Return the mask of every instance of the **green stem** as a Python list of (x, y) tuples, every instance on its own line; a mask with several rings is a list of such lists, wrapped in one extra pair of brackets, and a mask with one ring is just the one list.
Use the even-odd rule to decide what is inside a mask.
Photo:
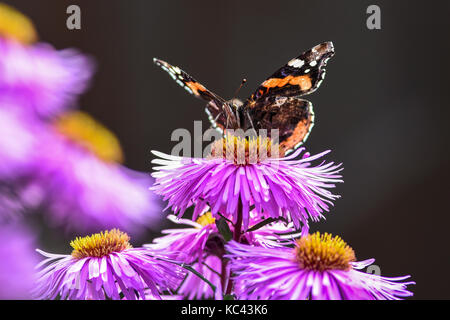
[(220, 274), (219, 272), (215, 270), (207, 264), (203, 262), (202, 261), (202, 265), (203, 265), (207, 268), (212, 272), (216, 274), (216, 275), (220, 277), (221, 276), (221, 272)]
[(161, 259), (162, 260), (172, 263), (181, 267), (186, 270), (187, 270), (197, 276), (202, 280), (208, 284), (211, 288), (213, 292), (214, 296), (216, 291), (216, 286), (214, 285), (200, 273), (189, 265), (187, 265), (183, 263), (178, 263), (174, 261)]
[(250, 232), (255, 231), (263, 227), (268, 224), (269, 224), (273, 222), (278, 220), (272, 218), (268, 218), (258, 223), (247, 230), (247, 232)]
[(228, 259), (222, 258), (221, 269), (221, 282), (222, 288), (225, 288), (227, 275), (227, 269)]
[[(243, 218), (243, 207), (241, 199), (239, 199), (238, 205), (237, 220), (235, 226), (234, 224), (234, 229), (233, 240), (237, 242), (240, 242), (242, 231), (241, 233)], [(232, 291), (233, 286), (233, 282), (231, 278), (231, 271), (230, 271), (228, 283), (226, 293), (226, 295), (230, 295)], [(226, 261), (222, 261), (223, 270), (223, 274), (226, 274), (226, 266), (228, 262), (227, 259)]]
[(232, 221), (224, 216), (219, 212), (217, 212), (219, 216), (230, 223), (232, 223)]
[(239, 199), (237, 211), (238, 209), (238, 214), (236, 223), (234, 227), (234, 231), (233, 240), (237, 242), (239, 242), (241, 237), (241, 231), (243, 219), (243, 208), (241, 200), (240, 201)]
[(180, 266), (185, 269), (191, 272), (197, 276), (202, 280), (208, 284), (211, 288), (213, 292), (214, 296), (216, 291), (216, 286), (215, 286), (201, 274), (193, 268), (191, 266), (187, 266), (182, 264)]

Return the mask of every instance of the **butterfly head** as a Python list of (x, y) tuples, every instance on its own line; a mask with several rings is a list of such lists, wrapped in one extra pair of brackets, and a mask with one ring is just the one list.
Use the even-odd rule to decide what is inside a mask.
[(238, 98), (235, 98), (231, 99), (225, 102), (233, 108), (231, 109), (237, 110), (241, 107), (243, 106), (243, 102), (239, 99)]

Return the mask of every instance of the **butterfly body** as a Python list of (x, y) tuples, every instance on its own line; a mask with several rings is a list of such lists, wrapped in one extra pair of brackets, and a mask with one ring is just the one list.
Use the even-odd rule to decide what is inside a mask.
[(170, 74), (173, 79), (190, 93), (209, 102), (205, 109), (213, 127), (223, 132), (230, 129), (257, 130), (265, 129), (270, 137), (271, 129), (278, 129), (280, 146), (283, 153), (287, 154), (301, 145), (307, 138), (314, 124), (314, 114), (312, 104), (301, 97), (317, 90), (325, 76), (325, 67), (328, 61), (334, 54), (334, 48), (332, 42), (324, 42), (303, 53), (299, 56), (291, 60), (264, 81), (245, 102), (235, 99), (227, 101), (209, 90), (181, 69), (156, 58), (154, 62)]

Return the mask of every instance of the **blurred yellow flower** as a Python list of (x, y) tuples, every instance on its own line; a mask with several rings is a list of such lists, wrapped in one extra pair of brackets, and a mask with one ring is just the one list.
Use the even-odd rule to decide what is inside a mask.
[(113, 133), (86, 113), (79, 111), (72, 111), (63, 115), (55, 122), (55, 126), (58, 131), (75, 143), (82, 146), (104, 161), (122, 163), (124, 159), (123, 153), (119, 141)]
[(29, 44), (34, 42), (38, 39), (37, 33), (31, 20), (21, 13), (13, 8), (3, 3), (0, 3), (0, 34), (9, 38), (12, 38), (22, 43)]

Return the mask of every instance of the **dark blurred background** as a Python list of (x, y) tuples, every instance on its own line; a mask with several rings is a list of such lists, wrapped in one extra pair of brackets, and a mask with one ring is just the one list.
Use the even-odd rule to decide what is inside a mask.
[[(181, 67), (221, 96), (230, 98), (244, 77), (249, 81), (239, 94), (244, 99), (269, 75), (292, 58), (320, 42), (333, 40), (337, 55), (329, 62), (326, 79), (319, 90), (307, 98), (313, 102), (316, 115), (316, 125), (306, 145), (311, 153), (332, 149), (328, 159), (344, 163), (344, 184), (338, 186), (337, 192), (342, 195), (324, 221), (312, 225), (312, 231), (319, 230), (341, 235), (355, 250), (359, 260), (374, 257), (384, 276), (411, 274), (417, 285), (411, 288), (417, 299), (448, 299), (450, 280), (446, 273), (450, 268), (450, 253), (447, 236), (450, 219), (447, 201), (450, 177), (448, 144), (449, 98), (450, 4), (445, 1), (254, 1), (87, 1), (16, 1), (6, 1), (27, 15), (34, 21), (42, 41), (49, 42), (57, 48), (76, 47), (96, 58), (98, 70), (90, 90), (81, 98), (82, 108), (109, 127), (120, 138), (126, 157), (126, 165), (134, 169), (151, 172), (151, 148), (169, 153), (176, 143), (170, 141), (171, 132), (178, 127), (193, 131), (193, 120), (204, 120), (204, 129), (209, 125), (203, 111), (204, 103), (191, 97), (151, 62), (153, 57), (159, 57)], [(68, 243), (60, 240), (64, 235), (58, 230), (50, 229), (41, 238), (43, 248), (53, 252), (70, 253)], [(81, 30), (67, 30), (66, 25), (66, 7), (75, 3), (81, 7)], [(381, 7), (381, 30), (368, 30), (366, 26), (366, 9), (371, 3)]]

